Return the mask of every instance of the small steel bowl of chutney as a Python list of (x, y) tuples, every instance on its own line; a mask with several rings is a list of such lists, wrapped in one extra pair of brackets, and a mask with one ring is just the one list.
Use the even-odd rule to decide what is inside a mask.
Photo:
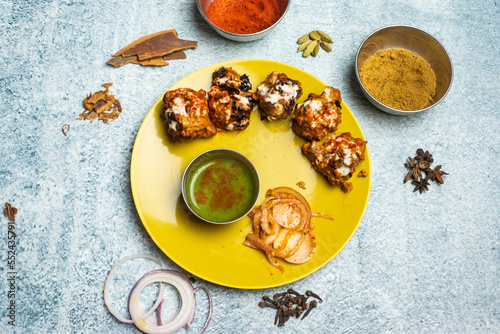
[(254, 207), (258, 199), (260, 191), (260, 180), (257, 170), (251, 161), (241, 153), (233, 150), (220, 148), (206, 151), (195, 157), (189, 164), (185, 170), (182, 179), (182, 196), (187, 206), (192, 213), (203, 221), (215, 224), (228, 224), (239, 220), (246, 216)]

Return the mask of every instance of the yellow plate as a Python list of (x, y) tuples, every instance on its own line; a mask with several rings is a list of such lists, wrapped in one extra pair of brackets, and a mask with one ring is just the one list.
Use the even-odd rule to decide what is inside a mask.
[[(199, 139), (179, 144), (172, 141), (167, 135), (160, 113), (163, 102), (161, 96), (146, 116), (136, 138), (131, 163), (131, 187), (138, 213), (147, 231), (158, 246), (170, 259), (189, 272), (205, 280), (224, 286), (246, 289), (256, 289), (280, 286), (300, 279), (312, 273), (326, 264), (339, 252), (352, 236), (361, 220), (368, 201), (370, 186), (370, 161), (368, 151), (364, 162), (356, 168), (357, 172), (351, 180), (355, 188), (348, 194), (343, 193), (339, 187), (332, 187), (325, 178), (314, 171), (308, 160), (301, 152), (302, 139), (292, 133), (290, 120), (282, 120), (273, 122), (261, 121), (258, 108), (253, 112), (249, 129), (239, 132), (222, 132), (209, 139)], [(183, 202), (180, 188), (183, 171), (190, 161), (200, 153), (213, 148), (229, 148), (245, 154), (255, 165), (261, 177), (261, 191), (258, 203), (262, 202), (267, 189), (279, 186), (289, 186), (301, 192), (310, 203), (312, 210), (329, 213), (336, 221), (314, 218), (317, 249), (315, 256), (307, 263), (296, 265), (279, 260), (284, 266), (283, 274), (269, 264), (262, 252), (242, 245), (246, 235), (251, 231), (251, 220), (247, 217), (229, 225), (213, 225), (199, 221), (189, 214)], [(247, 74), (254, 88), (273, 71), (279, 71), (302, 83), (303, 91), (301, 102), (312, 92), (320, 94), (326, 84), (315, 77), (297, 68), (282, 63), (266, 60), (245, 59), (228, 61), (208, 66), (189, 75), (173, 85), (170, 89), (185, 87), (210, 90), (212, 73), (221, 66), (232, 67), (241, 74)], [(346, 105), (342, 102), (342, 120), (337, 133), (349, 132), (355, 137), (364, 138), (362, 131), (353, 114)], [(368, 170), (368, 177), (362, 178), (356, 175), (362, 169)], [(306, 190), (296, 187), (299, 181), (305, 182)]]

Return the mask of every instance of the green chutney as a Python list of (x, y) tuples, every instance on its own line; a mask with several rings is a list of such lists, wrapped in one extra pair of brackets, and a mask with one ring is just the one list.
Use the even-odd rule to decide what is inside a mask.
[(252, 207), (258, 194), (256, 194), (259, 187), (249, 167), (239, 160), (229, 157), (221, 157), (203, 162), (193, 168), (187, 180), (187, 198), (191, 207), (199, 216), (211, 221), (218, 222), (225, 222), (232, 221), (246, 214)]

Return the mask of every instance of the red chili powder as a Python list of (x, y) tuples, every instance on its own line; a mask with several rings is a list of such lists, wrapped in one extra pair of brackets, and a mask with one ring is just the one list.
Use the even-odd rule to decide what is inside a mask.
[[(244, 187), (240, 188), (241, 193), (238, 193), (237, 191), (231, 183), (232, 179), (238, 176), (239, 172), (238, 170), (232, 170), (224, 168), (222, 162), (217, 162), (216, 164), (206, 169), (202, 175), (201, 186), (204, 189), (208, 189), (213, 193), (209, 204), (212, 210), (225, 209), (229, 209), (235, 205), (236, 201), (243, 198)], [(201, 189), (195, 192), (195, 198), (197, 202), (204, 204), (207, 202), (208, 198), (204, 192)], [(235, 168), (238, 166), (234, 163), (231, 167)]]
[(276, 0), (214, 0), (208, 8), (207, 15), (210, 21), (218, 27), (229, 32), (241, 34), (248, 34), (258, 32), (267, 28), (274, 24), (280, 17), (280, 12)]

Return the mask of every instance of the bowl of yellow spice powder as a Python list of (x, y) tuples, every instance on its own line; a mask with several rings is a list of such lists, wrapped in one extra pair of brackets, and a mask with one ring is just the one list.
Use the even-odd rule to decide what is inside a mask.
[(355, 67), (356, 75), (365, 96), (373, 105), (385, 112), (396, 115), (409, 115), (430, 109), (442, 101), (450, 89), (453, 77), (453, 70), (450, 58), (445, 49), (439, 41), (429, 34), (417, 28), (406, 26), (390, 26), (378, 30), (367, 37), (361, 45), (357, 53)]

